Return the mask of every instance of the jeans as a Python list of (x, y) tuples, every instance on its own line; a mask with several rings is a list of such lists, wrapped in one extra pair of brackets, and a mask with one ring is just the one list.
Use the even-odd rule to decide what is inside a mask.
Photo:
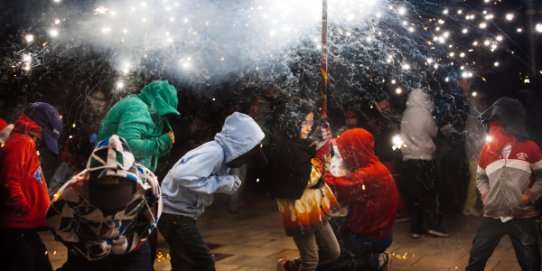
[(175, 215), (163, 213), (159, 221), (158, 226), (161, 233), (168, 244), (170, 249), (172, 271), (198, 270), (215, 271), (215, 266), (214, 259), (210, 252), (210, 250), (204, 241), (196, 225), (196, 220), (179, 215)]
[(509, 235), (518, 261), (523, 271), (537, 271), (541, 270), (541, 258), (538, 243), (536, 224), (534, 218), (515, 218), (503, 224), (499, 219), (483, 217), (473, 241), (468, 264), (466, 271), (483, 271), (487, 261), (490, 257), (504, 235)]
[(398, 186), (401, 192), (410, 217), (411, 225), (411, 233), (423, 234), (425, 231), (423, 224), (423, 219), (426, 218), (430, 228), (440, 230), (442, 215), (440, 207), (439, 193), (435, 184), (438, 174), (438, 168), (435, 160), (405, 160), (400, 163), (398, 168), (401, 175), (399, 179)]
[(0, 262), (2, 265), (2, 270), (9, 271), (53, 271), (47, 254), (46, 253), (46, 247), (35, 230), (11, 229), (0, 229)]
[(329, 223), (326, 223), (313, 232), (292, 236), (297, 247), (300, 253), (300, 258), (295, 260), (293, 264), (295, 266), (299, 266), (299, 269), (293, 269), (303, 271), (316, 270), (317, 266), (323, 264), (333, 261), (339, 257), (340, 253), (340, 249), (339, 244)]
[(149, 243), (147, 240), (139, 249), (130, 253), (122, 255), (117, 255), (111, 254), (101, 259), (94, 261), (89, 261), (73, 252), (69, 251), (67, 261), (60, 270), (63, 271), (152, 271), (153, 269), (151, 258), (151, 252)]

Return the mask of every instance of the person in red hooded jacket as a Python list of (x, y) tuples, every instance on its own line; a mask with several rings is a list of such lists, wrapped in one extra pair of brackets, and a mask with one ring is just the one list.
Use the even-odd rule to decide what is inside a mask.
[(334, 140), (336, 148), (335, 155), (340, 155), (343, 161), (343, 165), (349, 173), (345, 176), (334, 176), (330, 173), (326, 174), (325, 181), (334, 191), (341, 205), (349, 207), (347, 219), (347, 228), (350, 233), (346, 238), (345, 244), (353, 244), (372, 257), (369, 264), (372, 266), (377, 265), (378, 270), (382, 270), (389, 260), (389, 256), (384, 251), (393, 243), (392, 230), (398, 206), (398, 191), (391, 173), (375, 154), (373, 136), (366, 129), (356, 128), (345, 131)]
[(58, 138), (62, 129), (62, 120), (56, 109), (47, 103), (36, 102), (28, 105), (17, 121), (3, 148), (0, 149), (0, 241), (0, 263), (2, 263), (2, 270), (13, 271), (53, 270), (46, 252), (45, 246), (38, 235), (38, 231), (46, 229), (45, 215), (50, 203), (45, 180), (39, 159), (39, 145), (42, 141), (51, 152), (58, 155)]

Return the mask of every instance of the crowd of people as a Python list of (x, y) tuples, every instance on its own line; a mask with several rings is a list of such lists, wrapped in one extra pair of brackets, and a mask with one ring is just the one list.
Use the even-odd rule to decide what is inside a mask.
[[(224, 119), (221, 130), (206, 140), (201, 140), (175, 162), (161, 180), (156, 175), (162, 157), (170, 152), (176, 142), (175, 121), (180, 114), (177, 89), (166, 81), (157, 80), (117, 102), (107, 112), (103, 93), (95, 92), (91, 103), (101, 103), (100, 110), (84, 113), (103, 118), (98, 128), (81, 122), (82, 131), (69, 139), (63, 148), (59, 147), (59, 139), (64, 128), (63, 118), (54, 106), (43, 102), (30, 103), (12, 126), (2, 121), (0, 128), (0, 257), (4, 270), (53, 270), (39, 232), (47, 229), (69, 249), (66, 261), (59, 270), (153, 270), (158, 230), (169, 245), (172, 270), (215, 270), (215, 261), (197, 226), (198, 219), (212, 202), (216, 193), (235, 194), (246, 183), (247, 169), (264, 179), (265, 193), (274, 198), (285, 233), (292, 238), (299, 252), (297, 259), (278, 258), (277, 271), (340, 270), (387, 270), (390, 260), (387, 250), (393, 243), (393, 227), (399, 213), (407, 214), (410, 222), (410, 235), (414, 240), (426, 235), (444, 239), (451, 235), (443, 223), (443, 212), (460, 208), (465, 215), (484, 216), (472, 244), (467, 270), (482, 270), (503, 235), (509, 235), (522, 270), (541, 270), (541, 262), (538, 242), (535, 205), (542, 194), (542, 153), (537, 145), (528, 138), (524, 123), (526, 115), (521, 102), (504, 96), (490, 105), (470, 96), (470, 83), (458, 80), (458, 90), (463, 90), (464, 100), (456, 99), (443, 110), (433, 92), (420, 88), (411, 90), (396, 129), (402, 139), (395, 153), (386, 145), (395, 126), (381, 119), (392, 107), (386, 99), (374, 100), (370, 107), (376, 114), (351, 108), (344, 110), (344, 126), (333, 132), (334, 121), (319, 117), (317, 107), (310, 99), (292, 98), (270, 101), (276, 92), (277, 86), (271, 86), (267, 94), (254, 100), (248, 108), (232, 107)], [(39, 155), (47, 151), (61, 157), (62, 162), (55, 172), (52, 182), (46, 182)], [(451, 118), (439, 117), (439, 112), (461, 110)], [(442, 172), (447, 170), (462, 171), (459, 176)], [(457, 176), (456, 184), (445, 178)]]

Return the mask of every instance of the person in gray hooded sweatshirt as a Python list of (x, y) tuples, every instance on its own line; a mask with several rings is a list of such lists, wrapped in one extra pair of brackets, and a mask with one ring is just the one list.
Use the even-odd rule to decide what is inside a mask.
[(240, 181), (238, 177), (229, 173), (231, 168), (236, 168), (241, 166), (253, 156), (260, 153), (259, 145), (265, 134), (251, 116), (236, 112), (226, 118), (222, 131), (216, 134), (214, 140), (207, 142), (185, 154), (169, 171), (162, 182), (163, 214), (158, 224), (159, 229), (170, 248), (172, 270), (215, 270), (214, 260), (196, 225), (196, 220), (213, 201), (213, 193), (221, 193), (232, 194), (240, 187)]

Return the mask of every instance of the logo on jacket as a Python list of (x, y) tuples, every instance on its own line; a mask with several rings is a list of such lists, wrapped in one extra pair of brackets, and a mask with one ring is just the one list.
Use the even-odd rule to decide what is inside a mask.
[(34, 174), (34, 178), (38, 181), (43, 184), (43, 175), (41, 167), (39, 167)]
[(525, 152), (521, 152), (516, 154), (517, 159), (523, 160), (526, 161), (528, 157), (528, 156)]

